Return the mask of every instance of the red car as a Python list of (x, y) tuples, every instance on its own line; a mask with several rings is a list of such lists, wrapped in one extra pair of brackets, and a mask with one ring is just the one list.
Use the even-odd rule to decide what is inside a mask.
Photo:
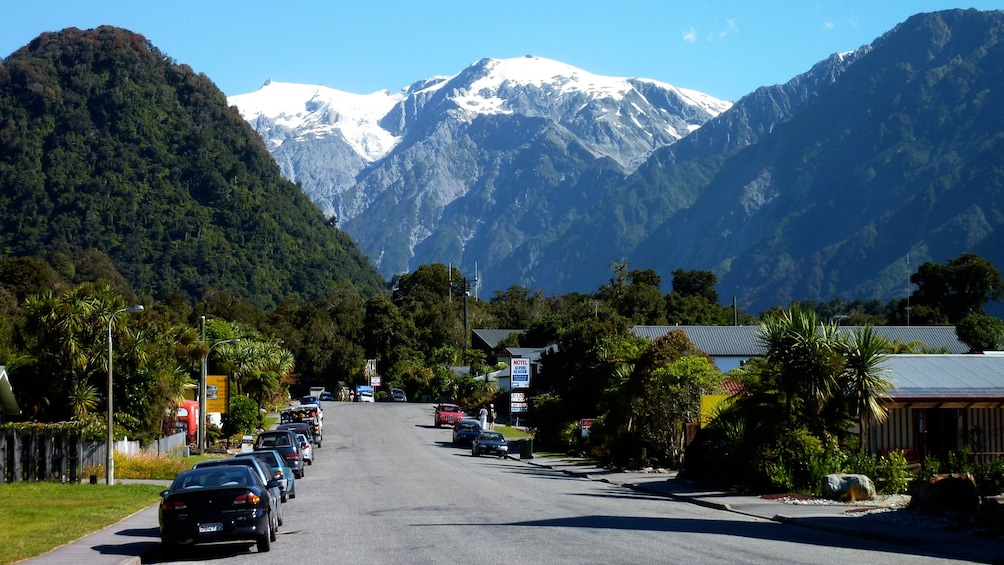
[(436, 406), (435, 410), (434, 425), (438, 428), (445, 424), (451, 426), (458, 422), (464, 418), (464, 414), (459, 405), (447, 403), (442, 403)]

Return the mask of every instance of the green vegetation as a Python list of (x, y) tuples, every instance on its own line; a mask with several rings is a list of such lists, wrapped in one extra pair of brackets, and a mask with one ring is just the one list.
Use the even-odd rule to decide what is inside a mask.
[(117, 290), (125, 280), (140, 295), (163, 300), (176, 295), (193, 302), (211, 288), (239, 296), (260, 308), (273, 307), (290, 296), (318, 299), (340, 283), (351, 283), (366, 295), (380, 290), (382, 278), (346, 235), (331, 225), (295, 184), (285, 180), (257, 134), (228, 103), (223, 93), (205, 76), (172, 61), (141, 36), (108, 26), (86, 31), (73, 29), (44, 34), (6, 59), (0, 67), (0, 220), (6, 227), (0, 235), (0, 252), (9, 257), (44, 256), (68, 279), (104, 280)]
[(117, 485), (63, 484), (51, 482), (19, 482), (0, 485), (0, 513), (4, 518), (4, 527), (0, 529), (0, 563), (11, 563), (43, 554), (52, 549), (110, 525), (158, 501), (162, 486), (141, 484)]

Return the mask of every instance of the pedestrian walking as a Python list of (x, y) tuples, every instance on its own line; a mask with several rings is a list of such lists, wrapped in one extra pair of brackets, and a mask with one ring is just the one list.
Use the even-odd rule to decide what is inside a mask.
[(479, 412), (479, 423), (482, 430), (487, 429), (487, 425), (488, 413), (487, 409), (483, 406), (482, 406)]
[(494, 406), (494, 404), (490, 404), (487, 415), (487, 419), (488, 429), (494, 429), (494, 425), (497, 415)]

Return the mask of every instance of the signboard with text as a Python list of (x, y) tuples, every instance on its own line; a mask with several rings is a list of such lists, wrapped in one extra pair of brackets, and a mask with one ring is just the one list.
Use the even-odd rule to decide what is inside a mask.
[(510, 413), (524, 413), (527, 411), (526, 398), (526, 393), (522, 392), (512, 392), (510, 395)]
[(513, 358), (511, 361), (511, 389), (529, 388), (530, 372), (530, 360), (526, 358)]
[(227, 413), (227, 385), (228, 379), (227, 375), (207, 375), (206, 380), (206, 402), (205, 404), (207, 413)]

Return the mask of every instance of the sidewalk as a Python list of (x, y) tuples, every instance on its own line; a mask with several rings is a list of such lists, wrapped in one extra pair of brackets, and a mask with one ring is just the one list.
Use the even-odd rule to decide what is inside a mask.
[[(589, 461), (533, 455), (533, 459), (526, 459), (522, 462), (590, 480), (594, 480), (704, 506), (774, 521), (903, 546), (919, 554), (930, 554), (983, 563), (1004, 564), (1004, 539), (994, 539), (948, 529), (950, 524), (924, 519), (907, 510), (885, 511), (878, 507), (862, 503), (794, 504), (758, 496), (703, 490), (688, 481), (677, 478), (675, 472), (614, 471), (594, 466)], [(519, 455), (514, 454), (509, 457), (519, 460)]]

